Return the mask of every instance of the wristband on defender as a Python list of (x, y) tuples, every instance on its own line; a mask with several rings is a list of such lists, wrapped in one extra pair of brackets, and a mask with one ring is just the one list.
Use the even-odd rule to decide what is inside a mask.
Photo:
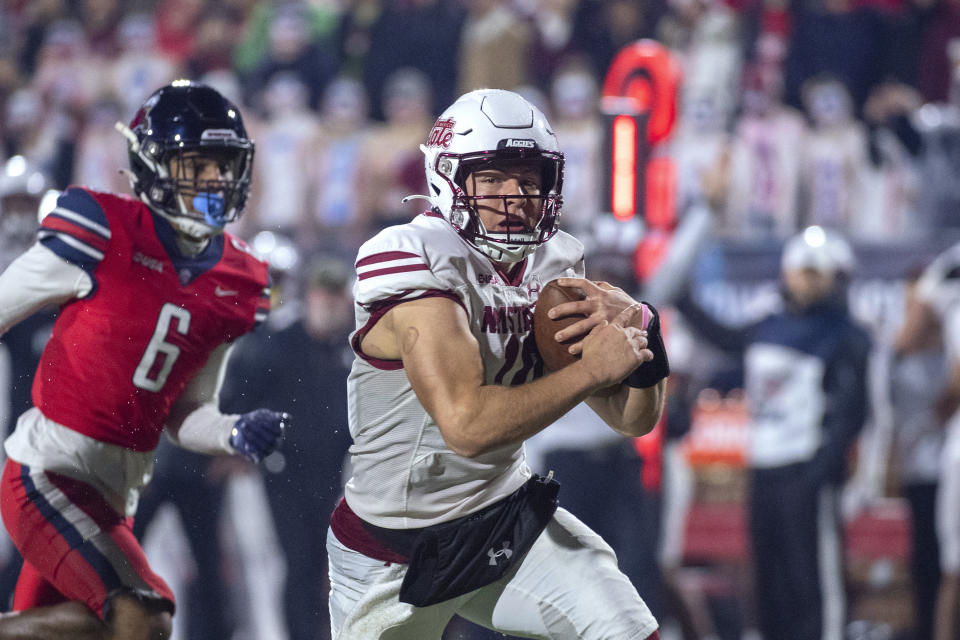
[(632, 388), (649, 388), (668, 376), (670, 372), (667, 355), (660, 330), (659, 314), (650, 303), (643, 301), (643, 305), (647, 305), (653, 317), (646, 327), (648, 343), (647, 348), (653, 352), (655, 359), (643, 363), (625, 378), (625, 383)]

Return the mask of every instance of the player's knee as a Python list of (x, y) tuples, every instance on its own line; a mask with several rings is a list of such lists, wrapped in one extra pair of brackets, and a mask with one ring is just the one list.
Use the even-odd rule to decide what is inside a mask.
[(143, 601), (131, 595), (117, 595), (111, 599), (111, 608), (108, 622), (112, 631), (111, 640), (169, 640), (172, 632), (172, 618), (169, 612), (162, 609), (159, 603)]

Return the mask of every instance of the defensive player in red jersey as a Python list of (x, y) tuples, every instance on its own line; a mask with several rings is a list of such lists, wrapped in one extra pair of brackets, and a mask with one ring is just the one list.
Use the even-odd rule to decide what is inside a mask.
[(253, 150), (238, 109), (210, 87), (179, 80), (153, 93), (128, 127), (117, 125), (129, 142), (132, 187), (139, 199), (71, 187), (62, 193), (54, 210), (43, 219), (37, 242), (0, 274), (0, 334), (44, 305), (60, 303), (61, 311), (34, 378), (33, 407), (19, 417), (15, 432), (4, 444), (8, 458), (0, 483), (3, 521), (25, 562), (17, 587), (12, 613), (0, 618), (0, 638), (164, 640), (170, 635), (174, 598), (167, 584), (151, 570), (131, 528), (140, 488), (150, 479), (154, 449), (163, 433), (185, 448), (209, 454), (237, 454), (256, 462), (278, 446), (290, 416), (264, 409), (237, 416), (219, 412), (218, 395), (231, 342), (263, 321), (269, 309), (268, 266), (222, 228), (240, 215), (249, 188)]

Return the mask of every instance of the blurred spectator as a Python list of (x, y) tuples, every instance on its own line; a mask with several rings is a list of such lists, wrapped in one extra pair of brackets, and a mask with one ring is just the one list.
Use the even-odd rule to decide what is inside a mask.
[(31, 83), (45, 104), (60, 112), (67, 113), (74, 118), (81, 118), (83, 110), (93, 102), (99, 90), (103, 71), (97, 57), (93, 56), (79, 23), (69, 20), (61, 20), (50, 26), (40, 52), (37, 71)]
[(361, 152), (365, 146), (368, 133), (368, 100), (360, 80), (340, 77), (329, 85), (322, 104), (321, 115), (321, 132), (313, 152), (312, 174), (310, 180), (313, 191), (309, 208), (311, 215), (311, 244), (330, 249), (339, 244), (343, 247), (357, 248), (366, 239), (360, 218), (361, 212), (358, 194), (369, 186), (361, 160)]
[(201, 77), (207, 73), (220, 70), (233, 70), (233, 54), (239, 38), (238, 31), (230, 14), (223, 9), (215, 8), (205, 12), (197, 25), (193, 49), (185, 64), (188, 77), (195, 79)]
[(4, 135), (4, 146), (8, 155), (23, 155), (25, 159), (49, 176), (54, 187), (65, 188), (72, 178), (73, 148), (71, 137), (75, 134), (73, 122), (68, 117), (47, 111), (36, 92), (26, 87), (16, 91), (7, 102)]
[(347, 72), (362, 78), (370, 100), (371, 114), (377, 120), (386, 119), (384, 94), (390, 77), (400, 68), (414, 68), (424, 73), (431, 87), (431, 98), (428, 109), (431, 114), (437, 113), (455, 97), (459, 58), (461, 49), (464, 14), (463, 3), (469, 7), (474, 2), (462, 3), (445, 0), (412, 0), (403, 2), (367, 0), (358, 2), (345, 13), (341, 28), (340, 40)]
[(927, 222), (918, 218), (917, 207), (919, 185), (916, 160), (921, 151), (922, 141), (911, 121), (911, 116), (921, 105), (921, 97), (913, 88), (901, 83), (890, 81), (877, 85), (868, 98), (863, 111), (868, 133), (868, 147), (870, 163), (865, 167), (862, 210), (872, 212), (869, 216), (860, 216), (856, 232), (860, 238), (883, 241), (931, 232)]
[(856, 120), (849, 93), (843, 84), (830, 77), (817, 77), (806, 82), (804, 89), (804, 106), (811, 125), (805, 137), (801, 155), (800, 180), (800, 220), (803, 225), (820, 225), (856, 234), (863, 222), (862, 218), (876, 212), (863, 210), (861, 198), (867, 159), (867, 143), (866, 132), (861, 122)]
[(653, 0), (649, 2), (636, 2), (632, 0), (582, 0), (578, 5), (576, 14), (573, 39), (575, 47), (587, 57), (597, 78), (604, 78), (611, 62), (620, 49), (643, 37), (650, 37), (654, 34), (656, 26), (665, 10), (664, 0)]
[[(305, 2), (298, 0), (222, 0), (229, 12), (239, 14), (245, 17), (242, 26), (243, 35), (237, 45), (234, 58), (236, 70), (242, 75), (246, 75), (253, 71), (269, 54), (272, 37), (271, 32), (274, 19), (278, 13), (287, 11), (300, 12), (309, 33), (308, 40), (327, 43), (335, 38), (341, 8), (334, 6), (341, 3), (323, 1), (319, 2)], [(351, 1), (351, 5), (360, 4)]]
[(676, 194), (677, 210), (683, 212), (692, 204), (704, 200), (705, 177), (713, 172), (729, 153), (730, 138), (726, 124), (731, 115), (719, 94), (712, 90), (683, 92), (680, 117), (675, 132), (669, 143), (676, 170)]
[(382, 0), (354, 0), (343, 9), (337, 29), (337, 46), (341, 59), (341, 69), (343, 73), (353, 77), (364, 78), (364, 83), (368, 84), (364, 74), (369, 53), (373, 44), (372, 33), (374, 28), (384, 11), (386, 2)]
[(960, 60), (953, 72), (949, 103), (927, 103), (913, 113), (911, 120), (922, 138), (922, 150), (918, 162), (923, 188), (920, 195), (920, 209), (922, 222), (936, 229), (956, 229), (960, 224), (956, 213), (960, 208), (960, 182), (955, 177), (960, 174)]
[(710, 94), (711, 100), (719, 109), (731, 115), (736, 107), (744, 46), (740, 43), (740, 27), (736, 14), (725, 4), (716, 0), (668, 0), (668, 14), (663, 16), (657, 26), (658, 38), (674, 51), (680, 61), (683, 72), (684, 91), (699, 96)]
[(601, 159), (604, 131), (603, 121), (599, 112), (599, 90), (596, 80), (586, 67), (572, 66), (562, 69), (555, 77), (552, 84), (550, 118), (557, 136), (563, 145), (565, 159), (563, 219), (561, 223), (564, 229), (578, 237), (585, 238), (592, 235), (592, 227), (601, 205)]
[(960, 65), (960, 37), (960, 0), (942, 0), (934, 4), (933, 14), (926, 25), (920, 52), (918, 69), (919, 73), (918, 86), (925, 100), (931, 102), (952, 102), (960, 105), (960, 101), (950, 98), (950, 93), (956, 68)]
[(428, 80), (422, 72), (408, 68), (396, 70), (388, 80), (383, 93), (383, 111), (387, 121), (371, 129), (362, 150), (360, 164), (363, 168), (363, 185), (357, 196), (361, 204), (361, 218), (368, 227), (378, 229), (384, 226), (408, 221), (423, 209), (422, 203), (416, 200), (403, 204), (402, 199), (408, 195), (425, 193), (426, 187), (423, 169), (423, 155), (418, 147), (425, 142), (422, 132), (430, 130), (433, 121), (431, 92)]
[[(2, 132), (4, 120), (3, 115), (6, 111), (6, 105), (10, 96), (21, 84), (16, 57), (16, 49), (11, 49), (5, 50), (0, 45), (0, 132)], [(0, 142), (0, 161), (4, 160), (4, 150)], [(0, 38), (4, 37), (4, 33), (0, 33)]]
[(257, 186), (251, 210), (254, 225), (258, 228), (294, 235), (306, 225), (311, 169), (314, 153), (319, 141), (319, 122), (316, 113), (309, 109), (309, 90), (303, 83), (301, 77), (290, 72), (281, 72), (272, 75), (261, 93), (261, 100), (266, 118), (257, 131), (257, 160), (255, 179)]
[[(127, 165), (123, 160), (127, 145), (125, 140), (115, 129), (114, 124), (123, 119), (123, 114), (132, 112), (125, 110), (115, 99), (102, 99), (91, 107), (85, 124), (76, 143), (76, 155), (71, 183), (103, 191), (130, 193), (129, 179), (120, 171)], [(146, 98), (141, 95), (140, 104)]]
[(796, 4), (792, 14), (793, 25), (785, 71), (785, 96), (787, 104), (800, 108), (804, 102), (805, 84), (811, 79), (827, 73), (833, 76), (849, 91), (852, 100), (854, 112), (858, 113), (874, 84), (884, 77), (885, 71), (877, 62), (883, 60), (885, 27), (875, 8), (849, 0), (803, 0)]
[(782, 78), (779, 68), (756, 65), (748, 68), (744, 75), (741, 114), (736, 124), (732, 139), (729, 180), (723, 224), (724, 232), (732, 237), (785, 238), (798, 230), (798, 190), (800, 159), (797, 150), (803, 148), (806, 129), (802, 114), (782, 103)]
[(196, 29), (199, 24), (204, 7), (204, 0), (161, 0), (154, 12), (156, 19), (156, 44), (158, 53), (175, 61), (179, 64), (186, 60), (193, 52), (195, 41)]
[(574, 36), (576, 10), (579, 3), (575, 0), (530, 0), (525, 16), (531, 25), (532, 39), (529, 45), (528, 64), (528, 79), (544, 91), (550, 88), (548, 83), (553, 80), (564, 67), (576, 61), (585, 64), (589, 61), (578, 48)]
[(292, 324), (250, 337), (241, 342), (231, 360), (223, 401), (231, 410), (254, 405), (290, 405), (306, 419), (301, 430), (288, 432), (283, 451), (265, 460), (265, 481), (278, 536), (286, 558), (287, 572), (284, 604), (290, 640), (317, 640), (329, 638), (325, 548), (315, 540), (341, 495), (343, 465), (350, 441), (347, 419), (346, 381), (352, 356), (347, 338), (352, 326), (351, 270), (346, 262), (325, 254), (314, 259), (306, 268), (300, 315)]
[(785, 292), (784, 308), (748, 326), (734, 329), (716, 321), (688, 297), (680, 297), (676, 305), (696, 332), (726, 352), (742, 354), (751, 424), (748, 439), (750, 490), (748, 496), (750, 548), (752, 553), (760, 633), (770, 640), (819, 640), (843, 637), (846, 615), (839, 494), (851, 448), (866, 419), (867, 402), (866, 379), (870, 337), (850, 316), (847, 306), (847, 285), (854, 266), (853, 252), (842, 236), (818, 227), (811, 227), (787, 241), (781, 257), (781, 275)]
[(118, 37), (118, 27), (123, 14), (124, 8), (119, 0), (82, 0), (77, 14), (82, 24), (86, 39), (92, 53), (96, 56), (106, 60), (112, 59), (119, 52)]
[[(5, 16), (9, 16), (12, 22), (18, 22), (15, 28), (20, 35), (18, 44), (20, 71), (24, 76), (29, 77), (36, 73), (39, 54), (50, 25), (67, 14), (67, 8), (65, 0), (35, 0), (28, 3), (23, 3), (18, 10), (10, 6), (10, 13)], [(11, 3), (5, 3), (4, 10)]]
[(76, 139), (82, 126), (86, 111), (98, 97), (105, 71), (99, 59), (92, 56), (84, 35), (79, 23), (69, 20), (62, 20), (54, 23), (48, 30), (40, 53), (38, 69), (31, 85), (43, 105), (44, 113), (38, 112), (33, 115), (35, 127), (44, 131), (41, 135), (53, 138), (53, 148), (48, 151), (49, 155), (45, 160), (38, 160), (51, 177), (56, 187), (65, 189), (72, 177)]
[(270, 15), (268, 49), (265, 55), (244, 78), (248, 104), (264, 109), (262, 90), (277, 73), (291, 73), (308, 89), (308, 104), (311, 109), (316, 109), (326, 86), (337, 73), (338, 62), (333, 43), (327, 40), (318, 40), (309, 28), (307, 8), (297, 3), (278, 6)]
[(458, 70), (458, 92), (462, 93), (481, 88), (495, 88), (511, 90), (528, 83), (527, 62), (533, 36), (528, 25), (522, 21), (507, 0), (474, 0), (467, 3), (468, 15), (463, 27)]
[(157, 50), (155, 33), (156, 23), (149, 14), (130, 14), (123, 18), (119, 28), (119, 38), (120, 52), (112, 62), (104, 78), (104, 88), (108, 93), (121, 102), (122, 113), (135, 113), (140, 104), (148, 97), (157, 86), (162, 86), (174, 80), (178, 75), (176, 62)]

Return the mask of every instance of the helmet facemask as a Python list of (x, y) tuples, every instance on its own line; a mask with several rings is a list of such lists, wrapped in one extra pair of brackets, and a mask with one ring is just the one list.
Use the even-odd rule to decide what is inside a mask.
[[(140, 162), (150, 162), (155, 167), (148, 185), (138, 185), (142, 196), (153, 209), (168, 219), (177, 230), (193, 239), (201, 239), (220, 233), (227, 224), (238, 219), (250, 188), (253, 148), (249, 141), (240, 141), (230, 144), (220, 141), (215, 145), (186, 145), (169, 149), (163, 149), (148, 139), (144, 146), (148, 149), (154, 146), (159, 153), (157, 158), (144, 157), (144, 151), (137, 155)], [(219, 168), (219, 179), (197, 179), (198, 159), (214, 160)]]
[[(550, 239), (557, 231), (561, 199), (557, 189), (562, 179), (562, 157), (548, 156), (541, 154), (512, 154), (481, 152), (460, 156), (455, 176), (450, 186), (454, 194), (450, 215), (450, 222), (464, 237), (492, 259), (499, 262), (517, 262), (522, 260), (540, 245)], [(540, 172), (540, 188), (538, 193), (507, 195), (468, 195), (467, 181), (478, 172), (488, 169), (507, 169), (513, 166), (539, 164)], [(480, 208), (494, 209), (503, 216), (508, 216), (508, 202), (522, 199), (533, 202), (535, 210), (539, 212), (532, 217), (534, 224), (529, 226), (526, 215), (523, 221), (524, 229), (508, 228), (502, 231), (487, 229), (481, 219)], [(437, 164), (443, 164), (446, 154), (440, 154)]]

